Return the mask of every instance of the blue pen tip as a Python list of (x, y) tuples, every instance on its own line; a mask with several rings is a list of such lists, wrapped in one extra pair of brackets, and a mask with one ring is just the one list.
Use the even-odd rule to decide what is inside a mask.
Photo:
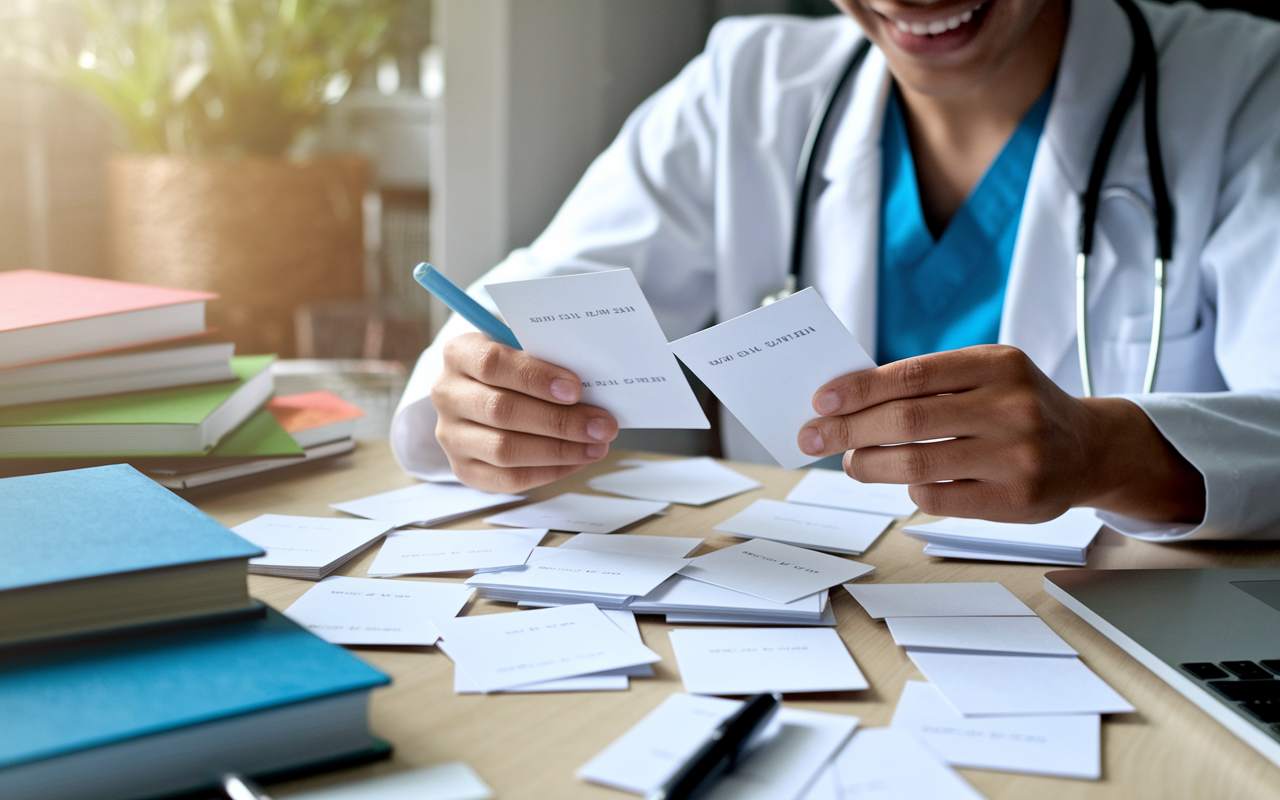
[(433, 268), (428, 262), (422, 262), (413, 269), (413, 278), (420, 283), (424, 282), (428, 274)]

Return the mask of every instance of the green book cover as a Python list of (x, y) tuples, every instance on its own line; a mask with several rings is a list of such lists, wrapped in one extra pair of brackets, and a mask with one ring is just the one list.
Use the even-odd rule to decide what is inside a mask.
[[(203, 447), (189, 435), (180, 434), (181, 429), (197, 432), (225, 404), (268, 368), (275, 355), (234, 356), (230, 363), (237, 380), (0, 409), (0, 455), (7, 457), (79, 457), (206, 456), (213, 446), (206, 443)], [(229, 422), (232, 429), (240, 426), (242, 417), (231, 422), (223, 413), (221, 425)], [(270, 394), (270, 384), (255, 383), (264, 393), (262, 403)], [(176, 433), (185, 444), (174, 445)]]

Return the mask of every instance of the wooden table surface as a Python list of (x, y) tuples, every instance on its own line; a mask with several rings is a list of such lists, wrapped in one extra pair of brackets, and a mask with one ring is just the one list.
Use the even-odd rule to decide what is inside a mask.
[[(662, 656), (653, 679), (632, 679), (629, 692), (487, 695), (454, 695), (452, 662), (435, 648), (351, 648), (358, 656), (394, 677), (392, 685), (372, 695), (371, 728), (396, 748), (390, 761), (268, 787), (281, 798), (308, 788), (457, 759), (468, 762), (503, 800), (634, 797), (578, 780), (575, 770), (682, 686), (662, 617), (638, 616), (644, 642)], [(922, 555), (922, 543), (901, 535), (897, 524), (858, 559), (877, 567), (866, 582), (1000, 581), (1082, 654), (1082, 659), (1136, 707), (1136, 712), (1103, 719), (1103, 778), (1097, 782), (964, 769), (959, 770), (987, 798), (1231, 798), (1280, 797), (1280, 771), (1044, 592), (1041, 577), (1051, 567), (945, 560)], [(188, 500), (231, 527), (264, 513), (343, 517), (327, 505), (414, 484), (396, 465), (385, 442), (362, 442), (353, 456), (273, 474), (269, 473), (186, 493)], [(867, 691), (786, 697), (788, 706), (859, 716), (863, 726), (887, 726), (906, 680), (924, 680), (881, 622), (873, 621), (838, 587), (831, 594), (840, 634), (872, 686)], [(1280, 544), (1152, 544), (1131, 540), (1108, 530), (1100, 536), (1089, 557), (1090, 568), (1280, 567)], [(711, 529), (758, 498), (783, 499), (803, 473), (737, 462), (731, 466), (763, 483), (762, 488), (702, 507), (673, 505), (668, 514), (634, 526), (629, 532), (706, 538), (697, 555), (739, 541)], [(301, 580), (250, 575), (251, 594), (282, 610), (314, 584)], [(569, 491), (586, 491), (585, 479), (613, 469), (617, 459), (645, 454), (615, 452), (602, 462), (558, 482), (527, 493), (532, 501)], [(377, 549), (372, 548), (338, 573), (363, 577)], [(465, 613), (512, 612), (511, 605), (478, 600)], [(440, 527), (484, 529), (479, 514)], [(544, 544), (560, 544), (568, 535), (553, 533)]]

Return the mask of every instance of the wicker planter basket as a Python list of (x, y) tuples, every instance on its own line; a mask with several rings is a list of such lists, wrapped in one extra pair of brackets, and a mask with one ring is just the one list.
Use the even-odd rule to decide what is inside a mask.
[(110, 160), (108, 172), (113, 276), (122, 280), (216, 292), (222, 298), (209, 306), (209, 323), (237, 345), (237, 353), (277, 353), (286, 358), (295, 355), (294, 312), (298, 307), (320, 302), (360, 298), (364, 293), (362, 199), (371, 179), (368, 163), (353, 157), (290, 162), (282, 159), (254, 158), (232, 160), (120, 154)]

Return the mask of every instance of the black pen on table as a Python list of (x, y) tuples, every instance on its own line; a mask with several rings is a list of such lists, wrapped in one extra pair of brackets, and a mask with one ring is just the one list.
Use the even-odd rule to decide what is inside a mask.
[(751, 695), (736, 712), (722, 722), (701, 746), (664, 785), (646, 795), (644, 800), (686, 800), (700, 794), (716, 781), (736, 768), (739, 760), (754, 742), (758, 733), (764, 730), (780, 707), (781, 695), (774, 693)]

